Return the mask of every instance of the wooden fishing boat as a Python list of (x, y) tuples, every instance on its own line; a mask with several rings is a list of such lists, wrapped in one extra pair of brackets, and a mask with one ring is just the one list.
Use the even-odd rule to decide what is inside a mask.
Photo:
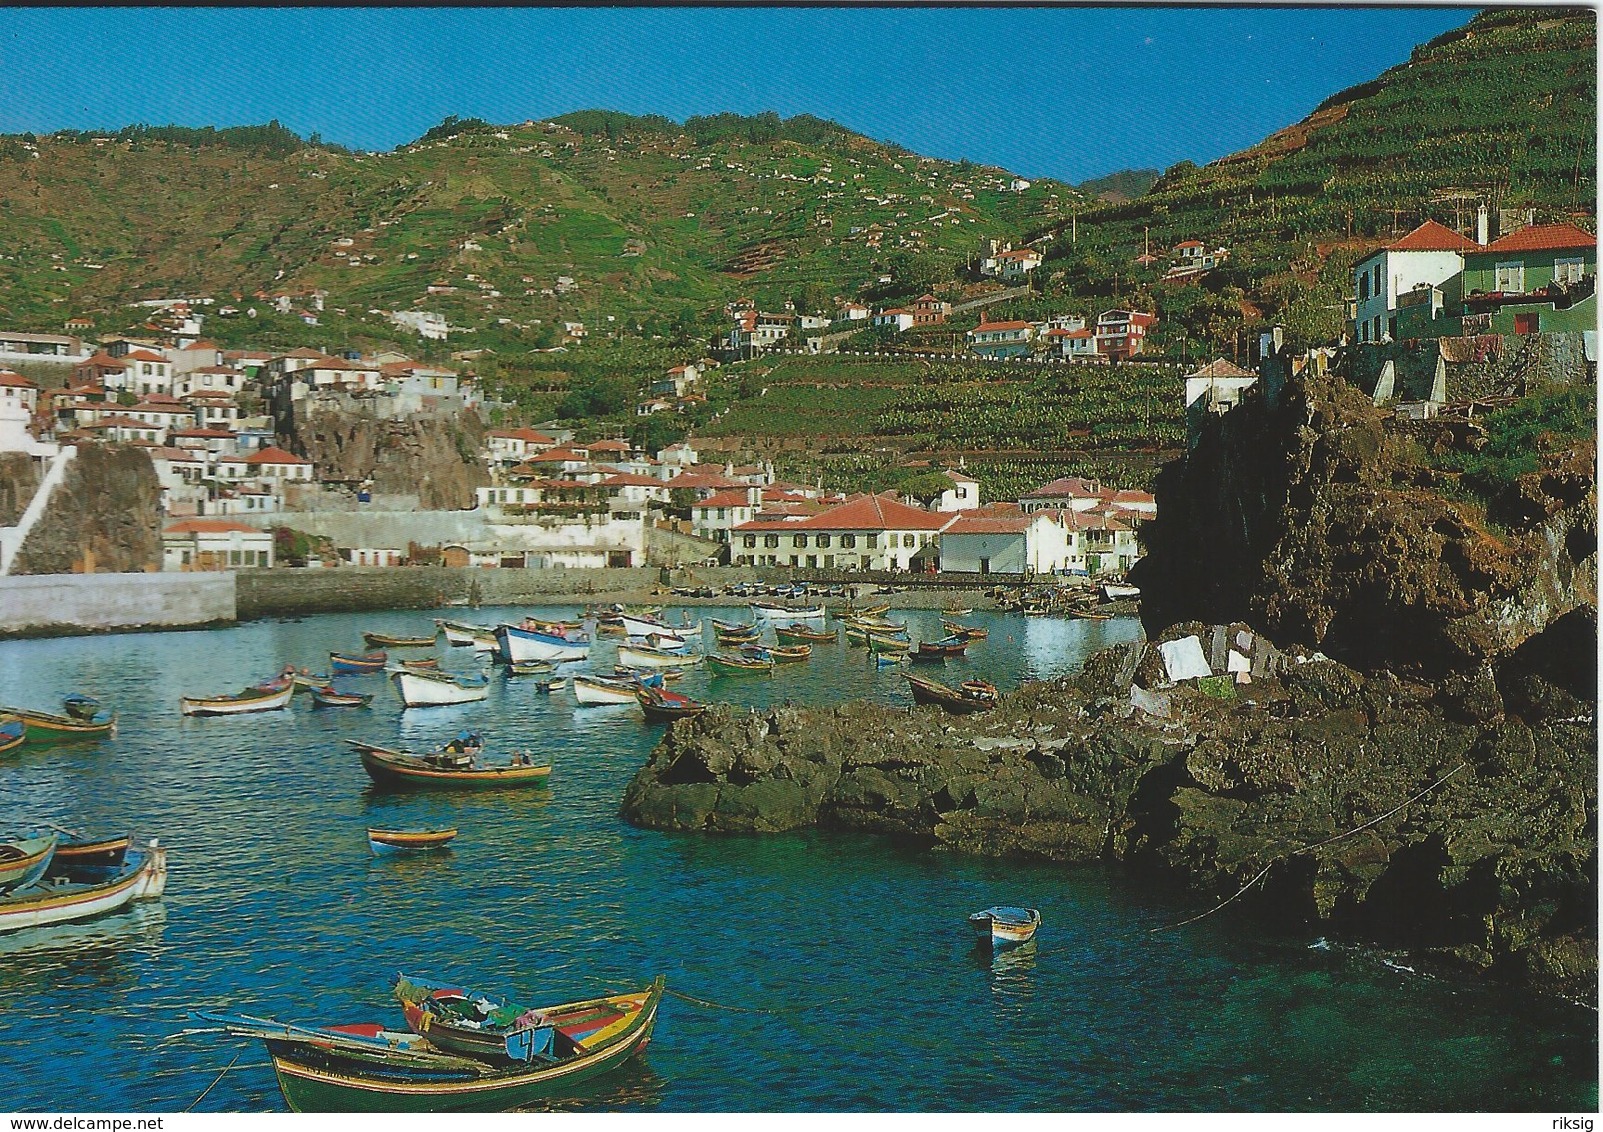
[(294, 693), (298, 695), (311, 692), (315, 688), (326, 687), (331, 683), (333, 674), (314, 674), (303, 668), (295, 671), (292, 675), (292, 679), (294, 686)]
[(102, 703), (93, 696), (76, 692), (70, 693), (63, 697), (63, 709), (65, 713), (73, 718), (88, 721), (92, 720), (102, 709)]
[(0, 754), (6, 753), (18, 749), (24, 744), (26, 737), (26, 724), (20, 717), (13, 716), (0, 716)]
[(860, 646), (870, 645), (876, 642), (892, 644), (910, 645), (909, 635), (905, 627), (888, 628), (864, 627), (848, 623), (845, 630), (848, 643)]
[(1141, 596), (1140, 587), (1125, 584), (1105, 583), (1099, 587), (1104, 599), (1108, 601), (1115, 601), (1137, 599)]
[(1070, 609), (1065, 612), (1070, 618), (1100, 621), (1104, 621), (1112, 618), (1114, 614), (1084, 609)]
[(979, 679), (971, 679), (962, 682), (959, 686), (959, 691), (970, 698), (979, 701), (995, 702), (999, 697), (999, 692), (995, 685), (987, 681)]
[(806, 644), (792, 646), (747, 646), (741, 650), (741, 654), (750, 659), (766, 659), (778, 663), (791, 663), (804, 662), (811, 657), (811, 646)]
[(646, 687), (639, 692), (638, 697), (646, 719), (651, 722), (671, 722), (677, 719), (696, 717), (706, 710), (707, 705), (682, 694), (663, 689)]
[(707, 665), (714, 675), (734, 676), (741, 675), (771, 675), (774, 665), (773, 660), (764, 660), (720, 654), (710, 654), (707, 658)]
[(666, 638), (672, 638), (682, 643), (687, 642), (691, 635), (700, 632), (699, 626), (687, 624), (674, 626), (656, 617), (633, 615), (624, 612), (619, 618), (628, 635), (642, 638), (655, 635)]
[(738, 645), (758, 641), (760, 637), (760, 633), (755, 627), (735, 632), (714, 629), (715, 637), (719, 644), (726, 645)]
[(995, 706), (995, 700), (975, 697), (960, 690), (955, 690), (941, 683), (906, 674), (915, 703), (938, 706), (953, 714), (970, 714), (988, 711)]
[(556, 667), (552, 662), (546, 661), (522, 661), (506, 663), (505, 670), (508, 675), (542, 675), (554, 672)]
[(583, 660), (589, 656), (591, 641), (585, 634), (557, 635), (504, 624), (497, 627), (496, 636), (501, 655), (509, 662), (518, 662), (536, 660), (555, 662)]
[(914, 659), (943, 661), (948, 658), (963, 656), (967, 647), (967, 641), (956, 637), (949, 637), (933, 642), (920, 642), (914, 655)]
[(488, 693), (488, 678), (482, 675), (474, 677), (460, 676), (445, 673), (396, 669), (391, 672), (391, 678), (405, 708), (452, 705), (486, 700)]
[(1010, 906), (995, 906), (969, 915), (968, 923), (980, 938), (994, 948), (1011, 946), (1024, 943), (1033, 938), (1041, 922), (1041, 915), (1038, 909)]
[(744, 633), (758, 633), (761, 627), (753, 623), (741, 622), (729, 622), (714, 618), (708, 618), (707, 621), (716, 633), (739, 634)]
[(93, 839), (74, 837), (65, 837), (59, 840), (48, 872), (56, 872), (72, 869), (121, 867), (131, 844), (131, 836), (125, 835), (116, 837)]
[(404, 660), (399, 662), (400, 667), (413, 671), (429, 671), (436, 672), (440, 671), (440, 662), (438, 658), (425, 658), (427, 659)]
[(644, 646), (619, 644), (617, 651), (617, 661), (627, 666), (637, 668), (676, 668), (701, 664), (706, 657), (700, 653), (685, 654), (665, 651)]
[(983, 628), (964, 625), (959, 623), (943, 619), (942, 623), (943, 627), (950, 635), (966, 640), (973, 640), (984, 639), (988, 637), (988, 630)]
[(397, 851), (425, 851), (443, 848), (458, 835), (457, 828), (415, 831), (405, 830), (388, 830), (369, 827), (367, 831), (370, 848), (374, 855)]
[(880, 604), (857, 608), (849, 605), (837, 615), (840, 620), (850, 620), (856, 618), (869, 618), (881, 616), (890, 610), (889, 604)]
[(478, 652), (492, 652), (497, 646), (494, 627), (480, 626), (440, 619), (435, 619), (435, 623), (450, 647), (469, 647)]
[(970, 607), (961, 607), (941, 610), (944, 617), (959, 617), (968, 616), (975, 611)]
[(685, 673), (680, 669), (639, 669), (620, 664), (614, 666), (613, 675), (620, 678), (636, 680), (642, 684), (661, 687), (665, 682), (681, 680)]
[(232, 695), (213, 697), (181, 697), (180, 704), (181, 715), (190, 716), (213, 716), (243, 714), (279, 710), (287, 707), (294, 693), (294, 679), (284, 678), (281, 687), (273, 688), (268, 684), (252, 686)]
[(517, 761), (505, 766), (481, 766), (475, 752), (442, 750), (421, 755), (389, 749), (355, 740), (346, 740), (359, 754), (364, 767), (374, 782), (382, 786), (461, 788), (497, 788), (546, 784), (551, 772), (551, 764), (536, 765), (526, 756), (517, 756)]
[(32, 884), (46, 873), (55, 854), (58, 842), (57, 834), (52, 833), (33, 836), (16, 840), (0, 841), (0, 893)]
[(674, 636), (665, 636), (658, 634), (652, 634), (644, 637), (630, 636), (627, 640), (627, 647), (652, 649), (658, 652), (679, 656), (688, 655), (691, 651), (691, 643)]
[(109, 878), (80, 881), (69, 877), (49, 877), (0, 898), (0, 932), (15, 930), (86, 918), (118, 910), (134, 900), (159, 898), (164, 891), (167, 877), (166, 850), (153, 839), (143, 851), (135, 854)]
[(417, 648), (432, 647), (437, 642), (438, 632), (426, 637), (403, 637), (365, 631), (362, 635), (365, 643), (370, 648)]
[(383, 671), (388, 663), (387, 653), (381, 651), (362, 655), (351, 655), (330, 653), (331, 671), (332, 675), (352, 675), (375, 674)]
[(311, 692), (314, 707), (319, 708), (348, 707), (368, 707), (373, 699), (373, 694), (352, 693), (336, 691), (331, 685), (320, 688), (314, 688)]
[(765, 603), (751, 602), (750, 607), (755, 619), (765, 621), (781, 620), (790, 623), (812, 621), (825, 621), (827, 614), (826, 608), (822, 605), (797, 607), (782, 606)]
[(837, 641), (837, 632), (833, 630), (818, 630), (798, 622), (784, 626), (775, 626), (774, 631), (777, 641), (783, 645), (829, 643)]
[(571, 679), (576, 703), (582, 706), (595, 706), (625, 704), (634, 704), (637, 700), (637, 691), (640, 685), (637, 681), (577, 674)]
[(898, 665), (906, 661), (908, 653), (904, 650), (895, 652), (872, 650), (870, 654), (871, 661), (877, 669)]
[[(394, 1032), (376, 1024), (318, 1028), (287, 1025), (272, 1020), (198, 1013), (197, 1018), (222, 1024), (231, 1033), (263, 1039), (287, 1104), (295, 1112), (506, 1112), (567, 1091), (625, 1064), (648, 1045), (666, 983), (660, 976), (644, 991), (540, 1008), (531, 1012), (549, 1024), (518, 1030), (517, 1051), (529, 1050), (525, 1061), (503, 1057), (500, 1066), (444, 1052), (433, 1038)], [(431, 1016), (429, 1031), (437, 1029)]]

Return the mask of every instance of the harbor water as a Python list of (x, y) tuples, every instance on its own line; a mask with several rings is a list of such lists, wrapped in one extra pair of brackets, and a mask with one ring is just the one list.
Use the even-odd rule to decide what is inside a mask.
[[(858, 835), (704, 836), (641, 831), (617, 817), (622, 792), (663, 732), (632, 706), (577, 707), (568, 688), (542, 695), (534, 678), (493, 675), (486, 703), (405, 711), (383, 676), (340, 678), (338, 687), (376, 693), (372, 708), (313, 710), (303, 695), (286, 711), (226, 718), (181, 718), (178, 696), (229, 693), (292, 664), (326, 672), (329, 651), (360, 652), (363, 629), (412, 636), (455, 611), (319, 616), (208, 631), (0, 642), (0, 701), (54, 711), (67, 691), (92, 692), (120, 714), (115, 740), (0, 754), (0, 829), (24, 831), (50, 823), (91, 834), (159, 836), (172, 855), (165, 899), (91, 922), (0, 935), (0, 1108), (18, 1111), (183, 1111), (214, 1082), (197, 1111), (283, 1111), (284, 1104), (261, 1046), (214, 1034), (182, 1036), (192, 1009), (224, 1010), (305, 1022), (401, 1021), (387, 988), (398, 971), (544, 1004), (642, 986), (660, 972), (683, 998), (666, 999), (651, 1046), (638, 1062), (546, 1107), (582, 1111), (1591, 1111), (1597, 1106), (1597, 1021), (1592, 1011), (1411, 969), (1407, 959), (1337, 940), (1270, 936), (1227, 911), (1178, 929), (1204, 902), (1125, 883), (1115, 871), (965, 857)], [(466, 727), (485, 734), (492, 757), (525, 750), (554, 762), (549, 788), (466, 793), (376, 791), (345, 738), (423, 749)], [(1138, 636), (1135, 620), (1090, 621), (979, 614), (966, 619), (991, 631), (936, 679), (988, 678), (1003, 688), (1073, 670), (1091, 651)], [(869, 698), (910, 706), (905, 679), (840, 642), (765, 678), (716, 676), (695, 668), (673, 687), (697, 698), (756, 706)], [(994, 957), (976, 951), (964, 917), (992, 903), (1039, 907), (1044, 923), (1034, 944)], [(366, 827), (460, 829), (449, 851), (373, 857)], [(573, 606), (472, 611), (471, 621), (577, 615)], [(905, 612), (916, 640), (941, 635), (935, 612)], [(439, 648), (446, 669), (478, 670), (470, 650)], [(610, 673), (615, 638), (603, 638), (587, 668)], [(734, 621), (745, 609), (691, 611)]]

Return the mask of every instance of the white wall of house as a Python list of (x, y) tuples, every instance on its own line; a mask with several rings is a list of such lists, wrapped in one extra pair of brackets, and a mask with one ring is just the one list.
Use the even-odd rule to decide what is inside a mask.
[(1422, 282), (1437, 287), (1463, 272), (1463, 258), (1460, 253), (1447, 251), (1392, 251), (1383, 249), (1359, 263), (1354, 272), (1354, 296), (1368, 296), (1358, 299), (1356, 310), (1357, 340), (1374, 342), (1389, 331), (1389, 318), (1396, 312), (1398, 295), (1412, 290)]

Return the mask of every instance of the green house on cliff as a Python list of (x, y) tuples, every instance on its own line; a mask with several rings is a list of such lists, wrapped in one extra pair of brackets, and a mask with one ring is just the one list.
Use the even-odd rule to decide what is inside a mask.
[(1597, 237), (1573, 224), (1529, 225), (1475, 250), (1464, 250), (1462, 276), (1437, 286), (1422, 286), (1399, 296), (1394, 339), (1403, 340), (1486, 334), (1516, 335), (1597, 330)]

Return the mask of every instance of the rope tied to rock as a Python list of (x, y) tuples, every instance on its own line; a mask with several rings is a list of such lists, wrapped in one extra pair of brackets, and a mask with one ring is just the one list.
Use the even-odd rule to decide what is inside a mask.
[(1266, 876), (1275, 865), (1296, 856), (1324, 847), (1351, 836), (1373, 826), (1405, 809), (1445, 783), (1468, 766), (1467, 761), (1462, 763), (1425, 788), (1391, 809), (1351, 829), (1318, 842), (1308, 844), (1273, 858), (1244, 885), (1228, 898), (1204, 912), (1178, 922), (1149, 929), (1149, 932), (1167, 931), (1199, 921), (1219, 911), (1244, 894)]

